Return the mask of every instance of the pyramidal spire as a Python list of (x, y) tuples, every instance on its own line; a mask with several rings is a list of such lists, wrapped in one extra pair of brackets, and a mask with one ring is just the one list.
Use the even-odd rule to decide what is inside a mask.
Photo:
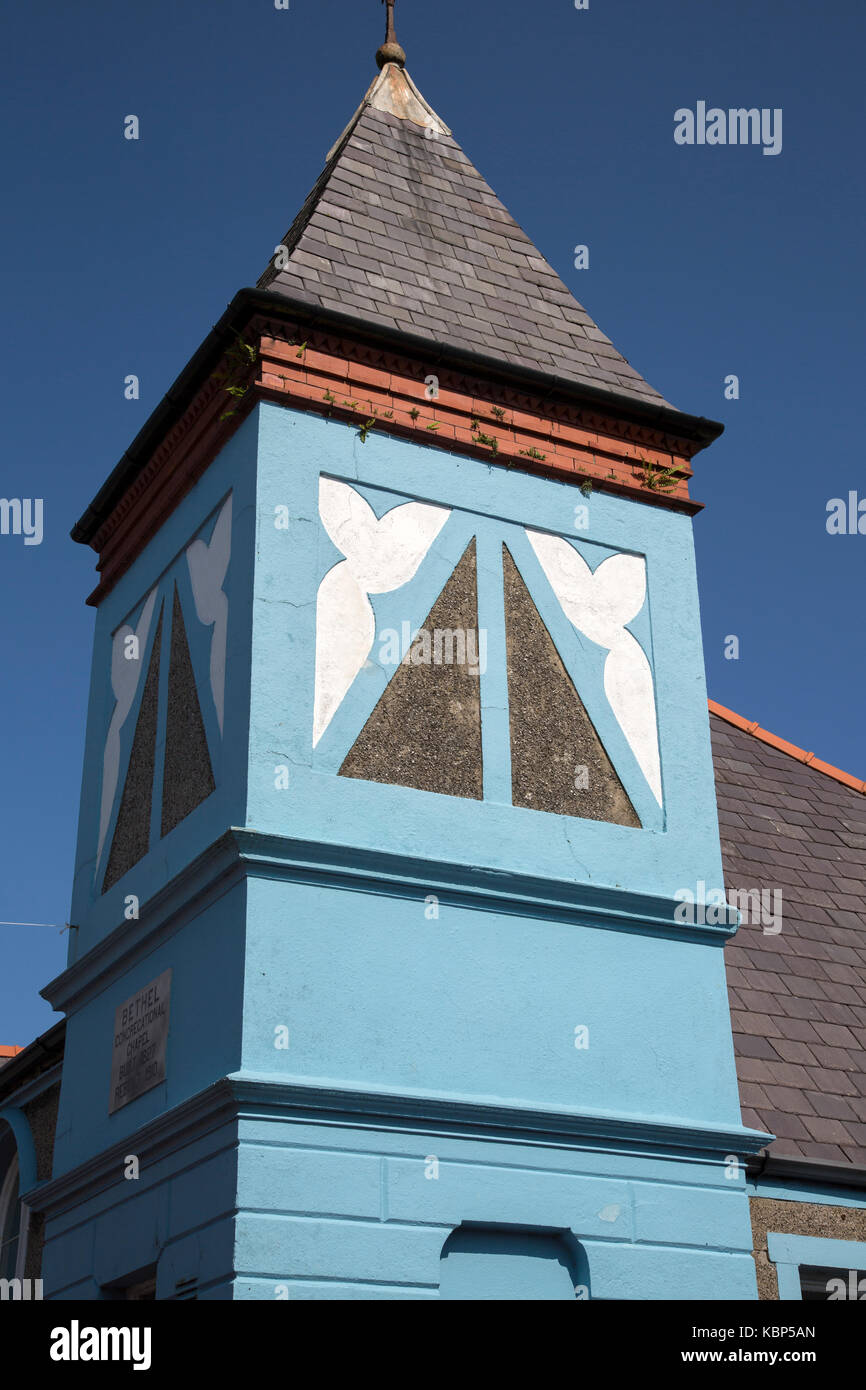
[(325, 168), (257, 285), (291, 300), (353, 317), (371, 326), (427, 339), (441, 352), (457, 349), (609, 394), (659, 406), (668, 405), (615, 348), (527, 236), (453, 138), (452, 133), (421, 94), (406, 69), (406, 54), (395, 38), (394, 0), (387, 0), (386, 37), (376, 56), (380, 70), (348, 125), (329, 152)]

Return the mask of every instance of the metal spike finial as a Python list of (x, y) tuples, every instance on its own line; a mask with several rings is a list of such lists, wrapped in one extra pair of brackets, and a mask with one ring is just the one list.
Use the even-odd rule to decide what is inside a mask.
[(393, 63), (404, 69), (406, 62), (406, 53), (396, 39), (394, 17), (394, 8), (395, 0), (383, 0), (387, 7), (387, 19), (385, 40), (378, 50), (376, 56), (377, 65), (381, 70), (387, 63)]

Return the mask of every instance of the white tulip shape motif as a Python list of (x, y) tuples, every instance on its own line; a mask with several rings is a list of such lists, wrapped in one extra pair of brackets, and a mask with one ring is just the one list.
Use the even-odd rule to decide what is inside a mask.
[(604, 670), (604, 690), (609, 703), (659, 806), (663, 800), (653, 675), (645, 652), (625, 625), (640, 613), (646, 598), (646, 563), (641, 556), (620, 554), (607, 558), (593, 572), (578, 551), (564, 538), (529, 530), (525, 533), (560, 604), (572, 625), (599, 645), (608, 649)]
[(230, 494), (216, 522), (209, 545), (200, 539), (195, 541), (187, 548), (186, 555), (196, 611), (199, 621), (206, 626), (213, 626), (210, 657), (210, 680), (220, 731), (223, 732), (228, 599), (222, 588), (229, 564), (231, 547), (232, 498)]
[(451, 510), (430, 504), (411, 502), (399, 505), (379, 519), (364, 498), (350, 485), (322, 476), (319, 491), (319, 513), (328, 536), (344, 556), (322, 579), (317, 595), (316, 664), (313, 746), (319, 741), (369, 655), (375, 636), (375, 615), (368, 594), (389, 592), (411, 581), (449, 515)]
[[(109, 726), (104, 750), (101, 807), (96, 861), (98, 866), (107, 831), (118, 780), (120, 760), (120, 733), (132, 707), (143, 667), (143, 658), (158, 591), (154, 588), (145, 602), (136, 629), (127, 624), (122, 625), (114, 635), (111, 660), (111, 683), (116, 702)], [(128, 656), (128, 639), (134, 636), (136, 640), (135, 649), (138, 655), (134, 658)]]

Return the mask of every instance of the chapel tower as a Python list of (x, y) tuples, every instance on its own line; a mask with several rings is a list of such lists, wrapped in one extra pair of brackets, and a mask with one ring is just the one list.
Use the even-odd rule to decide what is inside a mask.
[(72, 532), (99, 554), (96, 629), (68, 968), (44, 993), (69, 1019), (53, 1179), (44, 1187), (46, 1296), (102, 1298), (155, 1278), (156, 1298), (751, 1298), (756, 1287), (741, 1156), (756, 1140), (741, 1125), (722, 952), (730, 924), (675, 916), (683, 892), (722, 886), (692, 534), (691, 460), (721, 429), (673, 408), (629, 365), (522, 231), (408, 75), (390, 4), (377, 75), (255, 288), (240, 291)]

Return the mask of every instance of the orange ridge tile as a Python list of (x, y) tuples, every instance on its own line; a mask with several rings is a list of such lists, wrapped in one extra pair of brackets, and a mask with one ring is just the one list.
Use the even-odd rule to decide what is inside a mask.
[(838, 768), (815, 757), (814, 752), (808, 752), (760, 727), (757, 721), (750, 721), (712, 700), (707, 700), (710, 712), (743, 731), (748, 733), (769, 745), (820, 772), (861, 793), (866, 795), (866, 781), (861, 780)]

